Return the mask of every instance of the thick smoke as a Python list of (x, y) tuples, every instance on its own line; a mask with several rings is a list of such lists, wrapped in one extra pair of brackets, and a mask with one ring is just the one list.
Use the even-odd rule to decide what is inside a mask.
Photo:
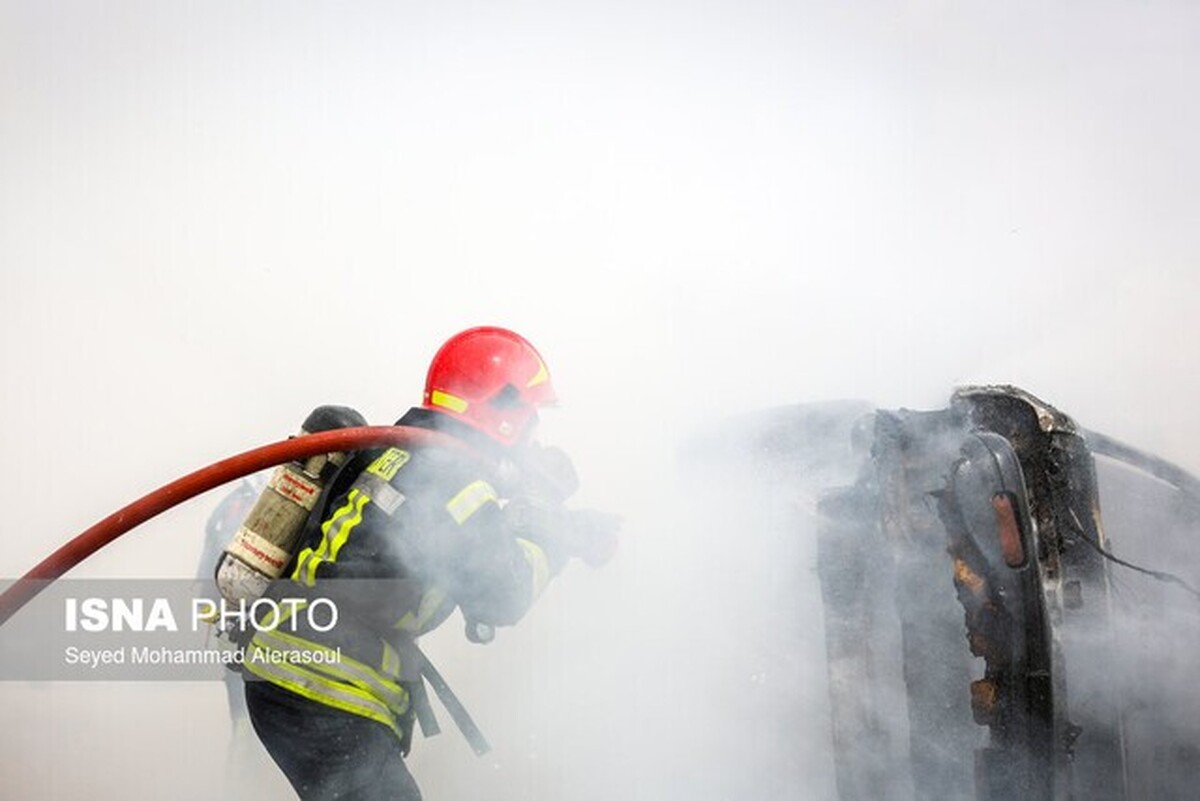
[[(432, 350), (455, 329), (484, 322), (514, 326), (544, 349), (562, 399), (544, 434), (573, 453), (585, 486), (575, 502), (624, 515), (622, 551), (602, 571), (571, 565), (526, 619), (485, 648), (466, 643), (454, 618), (425, 645), (497, 748), (479, 761), (453, 731), (417, 744), (410, 764), (430, 800), (835, 798), (835, 772), (827, 658), (816, 510), (820, 488), (849, 480), (838, 465), (857, 464), (852, 430), (757, 455), (711, 447), (741, 416), (828, 398), (864, 398), (884, 408), (936, 408), (957, 383), (1013, 382), (1045, 397), (1088, 424), (1196, 469), (1196, 205), (1198, 10), (1170, 3), (1048, 8), (1038, 3), (568, 3), (395, 5), (50, 3), (17, 0), (0, 8), (0, 377), (0, 506), (8, 515), (0, 573), (13, 577), (113, 509), (194, 468), (291, 433), (317, 403), (351, 404), (375, 423), (391, 423), (415, 400)], [(287, 799), (291, 792), (248, 732), (231, 729), (224, 686), (209, 684), (3, 684), (1, 795), (17, 798)], [(1187, 594), (1114, 567), (1115, 672), (1138, 705), (1127, 730), (1194, 737), (1195, 695), (1187, 683), (1196, 623)], [(217, 491), (145, 525), (77, 569), (80, 576), (192, 577)], [(1195, 521), (1158, 494), (1108, 500), (1103, 506), (1117, 554), (1200, 581), (1185, 543)], [(879, 672), (880, 755), (889, 760), (909, 747), (900, 676)], [(1138, 755), (1139, 782), (1162, 775), (1186, 753)]]
[[(1167, 573), (1171, 577), (1153, 576), (1119, 565), (1112, 566), (1111, 626), (1089, 634), (1100, 641), (1093, 660), (1078, 669), (1078, 680), (1087, 692), (1101, 688), (1121, 701), (1123, 744), (1127, 760), (1129, 798), (1193, 798), (1200, 771), (1200, 689), (1195, 682), (1195, 667), (1200, 661), (1200, 599), (1195, 590), (1200, 584), (1200, 557), (1196, 537), (1200, 520), (1200, 499), (1111, 460), (1099, 459), (1104, 520), (1112, 551), (1120, 558), (1142, 568)], [(1190, 590), (1175, 582), (1184, 581)]]

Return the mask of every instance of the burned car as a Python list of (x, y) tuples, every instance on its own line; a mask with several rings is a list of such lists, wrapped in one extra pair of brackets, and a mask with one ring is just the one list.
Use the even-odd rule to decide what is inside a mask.
[(930, 411), (882, 410), (856, 403), (801, 406), (773, 410), (739, 421), (736, 438), (773, 462), (775, 481), (813, 496), (817, 569), (822, 604), (836, 793), (842, 801), (937, 799), (992, 801), (1194, 799), (1200, 782), (1200, 682), (1195, 679), (1200, 643), (1200, 481), (1173, 464), (1084, 428), (1058, 409), (1013, 386), (983, 386), (956, 390), (945, 408)]

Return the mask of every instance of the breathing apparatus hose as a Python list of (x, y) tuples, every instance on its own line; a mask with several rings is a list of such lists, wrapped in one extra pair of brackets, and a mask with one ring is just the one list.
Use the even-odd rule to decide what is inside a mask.
[(412, 447), (436, 444), (443, 447), (463, 447), (459, 441), (439, 432), (408, 426), (364, 426), (332, 430), (295, 437), (256, 448), (225, 459), (186, 475), (140, 498), (98, 522), (59, 548), (0, 594), (0, 626), (51, 583), (106, 545), (147, 520), (195, 496), (226, 483), (273, 466), (326, 453), (359, 450), (388, 446)]

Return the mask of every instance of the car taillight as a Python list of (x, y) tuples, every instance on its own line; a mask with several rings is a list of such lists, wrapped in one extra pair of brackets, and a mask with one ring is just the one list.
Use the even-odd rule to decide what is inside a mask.
[(1026, 562), (1026, 558), (1015, 499), (1010, 492), (999, 492), (992, 497), (992, 505), (996, 519), (1002, 556), (1009, 567), (1015, 568), (1022, 567)]

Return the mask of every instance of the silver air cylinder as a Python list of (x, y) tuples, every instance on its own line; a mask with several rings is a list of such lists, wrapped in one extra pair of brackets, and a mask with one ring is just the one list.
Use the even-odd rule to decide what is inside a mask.
[[(251, 602), (262, 595), (271, 581), (279, 577), (292, 559), (309, 516), (321, 497), (325, 484), (349, 457), (348, 453), (337, 452), (315, 456), (303, 461), (289, 462), (279, 466), (225, 549), (216, 571), (216, 582), (219, 591), (226, 600)], [(365, 419), (352, 408), (336, 406), (320, 406), (310, 414), (299, 432), (299, 436), (342, 428), (367, 425)]]

